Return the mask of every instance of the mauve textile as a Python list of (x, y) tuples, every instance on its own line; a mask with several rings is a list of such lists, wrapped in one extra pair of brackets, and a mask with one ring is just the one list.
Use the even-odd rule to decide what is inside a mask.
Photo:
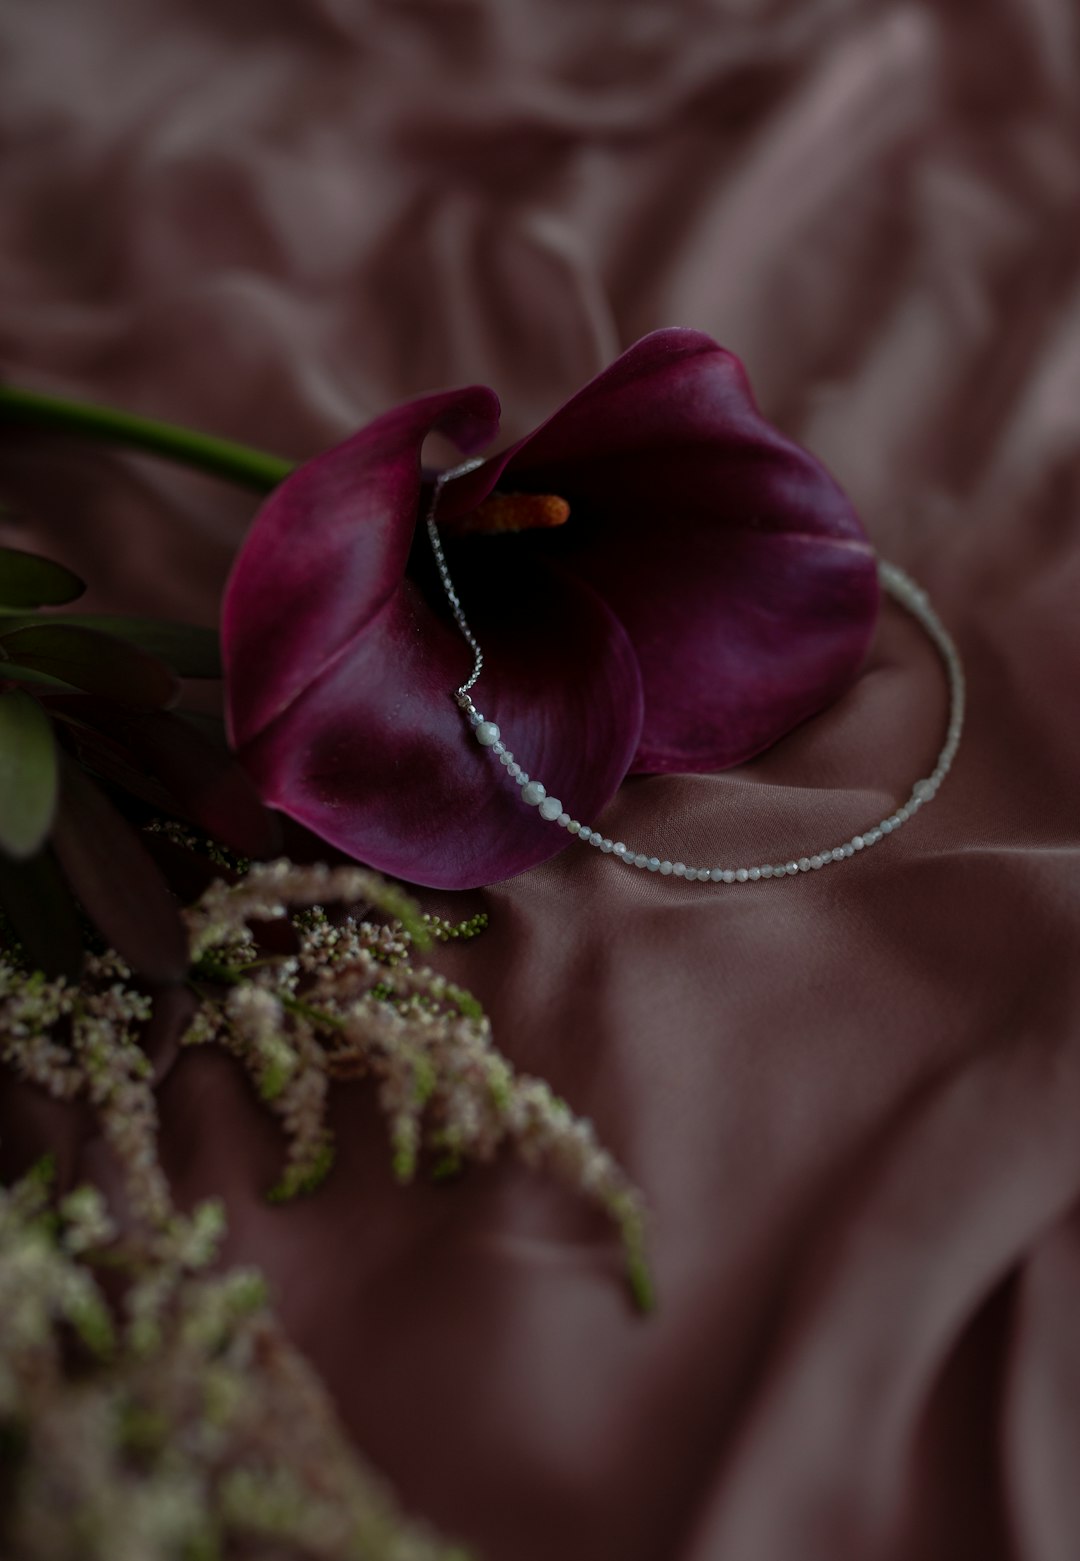
[[(1071, 0), (772, 0), (308, 0), (9, 0), (0, 10), (0, 373), (43, 388), (111, 400), (301, 456), (408, 394), (479, 378), (503, 395), (508, 437), (528, 427), (639, 333), (672, 322), (703, 328), (744, 356), (766, 412), (824, 459), (848, 488), (879, 548), (926, 583), (958, 640), (970, 675), (970, 721), (956, 769), (934, 806), (866, 857), (806, 878), (725, 891), (638, 874), (578, 847), (520, 878), (431, 908), (491, 912), (490, 932), (439, 959), (485, 1001), (502, 1048), (589, 1115), (650, 1197), (660, 1309), (646, 1321), (631, 1312), (608, 1229), (553, 1183), (502, 1163), (449, 1188), (395, 1189), (382, 1127), (363, 1086), (335, 1090), (340, 1163), (318, 1196), (282, 1209), (262, 1199), (280, 1167), (281, 1138), (229, 1060), (203, 1053), (162, 1060), (163, 1154), (181, 1200), (227, 1195), (230, 1255), (264, 1265), (292, 1336), (317, 1365), (359, 1443), (414, 1509), (501, 1561), (1073, 1561), (1080, 1552), (1080, 850), (1077, 593), (1080, 589), (1080, 26)], [(864, 675), (840, 703), (738, 773), (630, 781), (598, 825), (688, 860), (779, 859), (845, 836), (897, 804), (937, 750), (946, 705), (941, 670), (921, 633), (889, 606)], [(150, 461), (10, 435), (3, 440), (4, 538), (53, 548), (94, 580), (97, 602), (210, 619), (250, 499)], [(3, 1128), (8, 1163), (52, 1143), (71, 1174), (111, 1174), (86, 1124), (7, 1084)]]

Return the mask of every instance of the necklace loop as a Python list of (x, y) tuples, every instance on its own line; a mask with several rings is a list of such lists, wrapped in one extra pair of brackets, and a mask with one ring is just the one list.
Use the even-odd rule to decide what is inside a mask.
[(435, 519), (438, 496), (446, 482), (483, 464), (475, 459), (437, 477), (426, 522), (439, 577), (459, 631), (473, 653), (472, 673), (453, 695), (479, 744), (497, 758), (526, 805), (537, 808), (541, 817), (588, 844), (632, 867), (692, 881), (737, 884), (797, 875), (850, 859), (895, 832), (936, 796), (955, 759), (963, 728), (966, 698), (965, 676), (957, 648), (922, 588), (898, 566), (883, 560), (878, 561), (878, 575), (882, 588), (921, 625), (934, 644), (944, 665), (949, 689), (950, 705), (946, 736), (931, 774), (916, 780), (907, 801), (889, 815), (841, 843), (785, 862), (739, 867), (694, 867), (644, 852), (608, 837), (571, 816), (559, 799), (550, 795), (541, 781), (529, 776), (504, 741), (500, 727), (481, 713), (470, 695), (484, 667), (483, 651), (467, 621), (449, 571)]

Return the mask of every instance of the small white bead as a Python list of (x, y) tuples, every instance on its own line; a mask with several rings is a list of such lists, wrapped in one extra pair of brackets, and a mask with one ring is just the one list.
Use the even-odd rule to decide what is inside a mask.
[(571, 819), (567, 826), (566, 826), (569, 833), (576, 835), (581, 831), (582, 827), (579, 821)]
[(671, 875), (673, 871), (673, 865), (671, 861), (666, 859), (660, 862), (659, 870), (662, 875)]
[(748, 870), (748, 877), (750, 881), (756, 881), (760, 880), (762, 875), (760, 867), (753, 867)]
[(716, 882), (720, 882), (722, 879), (722, 870), (718, 867), (714, 867), (710, 872), (709, 876), (711, 881)]
[(741, 883), (746, 882), (749, 877), (749, 871), (743, 867), (735, 871), (735, 880)]
[(866, 843), (864, 839), (861, 835), (857, 835), (852, 838), (851, 844), (857, 852), (864, 849)]
[(524, 784), (521, 789), (522, 800), (531, 806), (538, 806), (546, 798), (546, 789), (541, 782), (533, 780)]
[(613, 843), (610, 838), (601, 838), (600, 845), (601, 851), (606, 854), (610, 854), (613, 849)]
[(914, 797), (924, 801), (931, 800), (936, 793), (937, 787), (931, 779), (923, 778), (916, 782), (912, 790)]
[(558, 819), (563, 811), (560, 799), (550, 796), (546, 796), (541, 799), (539, 806), (540, 816), (549, 821), (554, 821)]
[(618, 841), (613, 844), (612, 853), (621, 858), (625, 855), (627, 848), (624, 842)]
[(492, 753), (500, 757), (505, 752), (505, 748), (501, 741), (498, 741), (491, 746)]
[(879, 824), (878, 829), (882, 835), (887, 835), (891, 833), (893, 828), (893, 824), (889, 819), (885, 819)]
[(651, 872), (655, 872), (659, 871), (660, 865), (660, 860), (655, 857), (649, 857), (646, 864), (648, 870)]
[(801, 872), (805, 872), (809, 870), (811, 865), (809, 857), (804, 857), (799, 859), (797, 866)]
[(764, 865), (760, 870), (760, 877), (767, 879), (771, 879), (776, 874), (778, 874), (783, 870), (775, 868), (771, 865)]
[(475, 726), (475, 735), (480, 746), (491, 747), (499, 740), (501, 733), (499, 726), (494, 722), (482, 720)]
[(633, 859), (635, 867), (643, 870), (647, 865), (648, 860), (645, 855), (638, 853)]
[(514, 762), (514, 756), (510, 750), (503, 748), (498, 756), (501, 763), (506, 767), (510, 767)]
[(469, 709), (467, 713), (470, 724), (474, 727), (479, 726), (484, 720), (483, 715), (474, 707)]
[(672, 875), (680, 878), (685, 877), (687, 871), (686, 866), (682, 862), (676, 861), (672, 866)]
[(837, 847), (839, 848), (833, 848), (830, 853), (831, 859), (835, 862), (842, 860), (844, 856), (843, 848)]
[(559, 813), (557, 821), (560, 827), (566, 828), (571, 820), (570, 815), (564, 811)]
[(816, 854), (810, 858), (810, 865), (812, 870), (819, 870), (823, 865), (824, 858), (820, 855)]
[(687, 881), (697, 881), (698, 875), (698, 869), (687, 867), (684, 872), (684, 876)]
[(842, 855), (846, 858), (852, 857), (855, 853), (855, 848), (853, 844), (849, 842), (842, 847)]
[(722, 881), (726, 884), (730, 884), (734, 882), (736, 877), (735, 871), (731, 869), (723, 869), (721, 875)]

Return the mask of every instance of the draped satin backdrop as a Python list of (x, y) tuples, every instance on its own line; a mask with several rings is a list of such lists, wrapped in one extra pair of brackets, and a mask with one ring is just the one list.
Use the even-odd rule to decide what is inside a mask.
[[(1078, 882), (1080, 491), (1080, 20), (1069, 0), (235, 0), (10, 0), (0, 10), (0, 374), (38, 388), (114, 402), (301, 458), (408, 395), (479, 380), (503, 397), (505, 438), (523, 433), (642, 332), (673, 323), (704, 329), (744, 358), (764, 411), (837, 474), (880, 550), (925, 583), (959, 644), (970, 679), (969, 723), (957, 765), (932, 810), (844, 869), (726, 892), (635, 873), (576, 846), (525, 875), (461, 897), (424, 891), (429, 909), (490, 912), (488, 933), (439, 957), (487, 1006), (501, 1047), (590, 1116), (651, 1202), (659, 1312), (643, 1320), (628, 1308), (608, 1230), (555, 1186), (503, 1164), (447, 1188), (395, 1188), (381, 1123), (362, 1085), (336, 1088), (339, 1165), (318, 1195), (282, 1209), (265, 1204), (281, 1145), (233, 1064), (207, 1052), (160, 1058), (163, 1158), (182, 1204), (221, 1191), (230, 1211), (229, 1255), (265, 1268), (292, 1336), (318, 1367), (356, 1440), (416, 1510), (493, 1561), (1067, 1561), (1080, 1554), (1080, 888)], [(781, 860), (890, 811), (937, 752), (947, 696), (931, 647), (888, 606), (861, 678), (841, 700), (752, 763), (723, 775), (631, 778), (597, 825), (614, 837), (675, 842), (684, 860)], [(6, 434), (0, 443), (4, 541), (54, 552), (89, 577), (99, 605), (211, 621), (252, 501), (209, 479), (77, 444)], [(69, 1175), (113, 1178), (106, 1149), (73, 1118), (5, 1080), (0, 1086), (5, 1169), (54, 1144)]]

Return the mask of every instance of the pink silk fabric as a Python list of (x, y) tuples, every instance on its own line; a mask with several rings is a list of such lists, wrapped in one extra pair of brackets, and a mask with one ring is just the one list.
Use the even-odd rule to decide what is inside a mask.
[[(316, 1363), (352, 1433), (413, 1509), (495, 1561), (1067, 1561), (1080, 1554), (1080, 728), (1076, 703), (1080, 665), (1080, 22), (1070, 0), (547, 0), (11, 0), (0, 14), (0, 372), (16, 382), (119, 403), (302, 457), (410, 393), (478, 379), (500, 391), (508, 438), (528, 427), (636, 336), (663, 323), (702, 327), (744, 357), (766, 413), (822, 457), (852, 494), (878, 547), (926, 584), (958, 640), (970, 678), (970, 720), (956, 769), (936, 803), (868, 856), (808, 877), (726, 891), (638, 874), (581, 847), (486, 893), (424, 900), (456, 915), (489, 910), (491, 930), (440, 961), (484, 1000), (503, 1049), (588, 1115), (648, 1194), (660, 1307), (645, 1321), (630, 1310), (609, 1229), (560, 1186), (503, 1162), (447, 1187), (395, 1188), (383, 1128), (363, 1085), (335, 1091), (340, 1163), (319, 1195), (283, 1209), (263, 1201), (282, 1161), (279, 1133), (227, 1058), (198, 1052), (162, 1063), (162, 1151), (181, 1201), (227, 1196), (230, 1255), (265, 1267), (292, 1336)], [(630, 781), (597, 825), (686, 861), (781, 860), (842, 838), (893, 808), (934, 759), (946, 711), (942, 671), (921, 633), (889, 606), (864, 675), (838, 704), (740, 772)], [(249, 497), (166, 467), (64, 441), (2, 439), (3, 540), (53, 549), (94, 581), (96, 604), (213, 620), (222, 579), (252, 507)], [(57, 1146), (69, 1175), (112, 1174), (85, 1122), (3, 1083), (4, 1163)]]

